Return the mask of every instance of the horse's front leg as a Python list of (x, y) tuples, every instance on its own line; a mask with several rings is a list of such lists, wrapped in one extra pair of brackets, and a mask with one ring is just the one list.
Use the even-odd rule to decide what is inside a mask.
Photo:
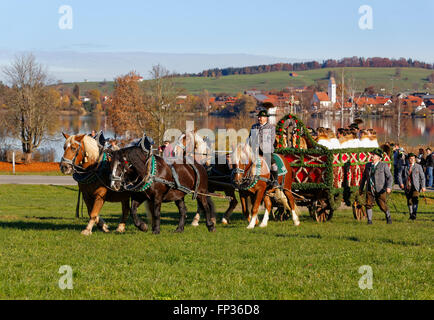
[(292, 218), (295, 226), (299, 226), (300, 224), (299, 218), (295, 210), (296, 207), (295, 200), (291, 192), (291, 191), (285, 189), (284, 192), (288, 200), (290, 208), (291, 208)]
[(99, 213), (104, 203), (104, 199), (102, 194), (98, 194), (97, 195), (94, 201), (93, 200), (93, 205), (90, 214), (89, 213), (90, 218), (89, 222), (87, 226), (82, 232), (83, 235), (91, 235), (92, 233), (93, 226), (96, 224), (98, 228), (102, 230), (104, 232), (109, 232), (108, 226), (107, 225), (101, 217), (99, 217)]
[(200, 206), (202, 206), (205, 213), (206, 221), (206, 225), (209, 231), (211, 232), (215, 232), (216, 230), (216, 221), (215, 214), (212, 212), (208, 203), (208, 200), (206, 196), (199, 196), (198, 195), (197, 200)]
[(272, 208), (272, 204), (271, 200), (269, 196), (265, 196), (264, 198), (264, 202), (265, 210), (263, 218), (261, 224), (258, 226), (262, 227), (262, 228), (267, 226), (269, 218), (269, 213), (271, 212)]
[(152, 228), (153, 234), (159, 234), (160, 232), (160, 218), (161, 202), (163, 201), (154, 198), (150, 203), (150, 211), (152, 215)]
[[(131, 208), (130, 210), (132, 218), (133, 218), (134, 225), (140, 230), (146, 232), (148, 229), (148, 227), (146, 223), (142, 220), (140, 218), (137, 213), (137, 210), (139, 206), (143, 203), (143, 200), (139, 199), (132, 199)], [(146, 206), (148, 205), (148, 201), (146, 201)], [(149, 212), (149, 208), (147, 208), (148, 210)]]
[(195, 215), (191, 224), (191, 225), (196, 227), (197, 226), (199, 225), (200, 217), (201, 212), (203, 214), (204, 212), (202, 208), (201, 208), (199, 204), (197, 206), (197, 210), (196, 215)]
[(129, 199), (129, 198), (127, 199), (122, 201), (122, 215), (121, 220), (116, 230), (116, 232), (120, 233), (124, 233), (125, 231), (125, 227), (127, 219), (129, 215), (130, 210)]
[(184, 198), (181, 199), (175, 201), (176, 206), (177, 205), (179, 212), (180, 215), (178, 227), (176, 228), (175, 232), (183, 232), (184, 230), (186, 215), (187, 209), (185, 205)]
[(223, 218), (222, 219), (222, 223), (224, 224), (228, 224), (231, 216), (238, 203), (237, 199), (236, 198), (235, 192), (233, 190), (231, 191), (225, 191), (225, 195), (228, 196), (232, 197), (232, 199), (230, 202), (229, 207), (226, 211)]
[(260, 189), (256, 192), (254, 200), (254, 202), (252, 210), (252, 217), (249, 224), (247, 228), (249, 229), (253, 229), (255, 226), (257, 222), (257, 216), (259, 209), (261, 203), (265, 192), (265, 187), (264, 189)]
[(248, 211), (247, 202), (248, 198), (245, 194), (240, 192), (240, 198), (242, 210), (243, 215), (250, 223), (250, 216)]

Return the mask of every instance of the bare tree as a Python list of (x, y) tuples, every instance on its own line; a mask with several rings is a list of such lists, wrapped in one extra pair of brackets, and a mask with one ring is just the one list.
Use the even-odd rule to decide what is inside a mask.
[(47, 89), (50, 82), (47, 74), (42, 65), (38, 64), (32, 54), (25, 54), (16, 57), (10, 66), (4, 68), (3, 72), (10, 87), (9, 93), (6, 99), (7, 111), (7, 124), (10, 134), (21, 141), (23, 153), (25, 154), (25, 162), (30, 163), (33, 151), (38, 148), (43, 140), (46, 131), (55, 114), (53, 110), (56, 103), (55, 96)]
[(172, 126), (176, 121), (177, 118), (175, 110), (177, 97), (182, 93), (182, 89), (176, 87), (171, 73), (161, 65), (155, 65), (150, 73), (151, 77), (151, 80), (144, 82), (144, 111), (150, 115), (150, 121), (141, 121), (139, 126), (146, 128), (148, 134), (152, 135), (158, 144), (162, 143), (164, 138), (163, 136), (166, 130)]

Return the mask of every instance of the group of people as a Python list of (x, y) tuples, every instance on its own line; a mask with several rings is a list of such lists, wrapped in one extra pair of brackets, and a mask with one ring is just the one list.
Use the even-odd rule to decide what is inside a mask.
[(325, 146), (329, 149), (354, 148), (378, 148), (379, 146), (376, 133), (374, 129), (360, 129), (358, 125), (363, 123), (361, 119), (357, 119), (346, 128), (338, 128), (336, 133), (329, 128), (320, 127), (316, 130), (311, 130), (311, 134), (316, 142), (321, 145)]
[[(429, 146), (427, 149), (419, 148), (418, 154), (415, 157), (416, 163), (421, 166), (425, 176), (426, 182), (426, 187), (431, 188), (433, 187), (433, 176), (434, 158), (434, 154)], [(398, 178), (404, 168), (409, 166), (409, 154), (407, 154), (403, 148), (397, 144), (393, 146), (393, 156), (395, 171), (395, 183), (398, 183)]]
[(421, 192), (425, 192), (427, 188), (431, 188), (433, 185), (433, 173), (434, 155), (432, 152), (431, 148), (424, 149), (420, 147), (418, 155), (411, 153), (405, 153), (404, 149), (397, 144), (395, 144), (393, 152), (393, 157), (395, 172), (395, 181), (405, 192), (411, 220), (417, 219), (416, 218), (418, 207), (418, 199)]

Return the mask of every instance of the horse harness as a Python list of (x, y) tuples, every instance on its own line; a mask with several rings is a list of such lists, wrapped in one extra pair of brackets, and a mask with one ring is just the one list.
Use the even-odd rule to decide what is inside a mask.
[(150, 187), (153, 182), (158, 182), (167, 185), (169, 188), (178, 190), (183, 192), (187, 194), (193, 194), (192, 199), (195, 200), (198, 194), (205, 195), (197, 191), (200, 184), (200, 176), (199, 172), (197, 168), (194, 164), (188, 164), (194, 170), (197, 177), (194, 191), (182, 185), (179, 180), (179, 176), (174, 166), (169, 164), (174, 181), (170, 181), (159, 177), (156, 175), (157, 171), (157, 167), (155, 157), (153, 154), (152, 156), (147, 158), (147, 167), (150, 168), (150, 173), (143, 178), (138, 184), (130, 188), (125, 188), (129, 191), (136, 192), (144, 192)]
[[(265, 178), (260, 175), (261, 169), (261, 159), (259, 156), (257, 161), (256, 168), (256, 172), (254, 175), (250, 175), (246, 177), (243, 177), (243, 182), (239, 188), (238, 189), (244, 190), (248, 190), (254, 187), (258, 182), (259, 181), (263, 181), (267, 183), (271, 180), (266, 178)], [(247, 171), (248, 173), (252, 171), (253, 165), (253, 161), (252, 163), (247, 170), (246, 170), (238, 168), (233, 169), (232, 173), (232, 177), (231, 179), (233, 182), (233, 176), (236, 174), (243, 174)], [(279, 182), (279, 186), (282, 187), (284, 184), (285, 179), (285, 175), (283, 175), (283, 179), (281, 185)]]

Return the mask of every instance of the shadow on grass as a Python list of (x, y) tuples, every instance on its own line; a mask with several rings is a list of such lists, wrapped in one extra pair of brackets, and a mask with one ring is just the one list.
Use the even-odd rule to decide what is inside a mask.
[(31, 230), (55, 230), (53, 231), (62, 230), (81, 230), (84, 228), (83, 225), (75, 224), (59, 224), (44, 222), (38, 222), (18, 221), (13, 221), (9, 222), (0, 222), (0, 228), (5, 229)]

